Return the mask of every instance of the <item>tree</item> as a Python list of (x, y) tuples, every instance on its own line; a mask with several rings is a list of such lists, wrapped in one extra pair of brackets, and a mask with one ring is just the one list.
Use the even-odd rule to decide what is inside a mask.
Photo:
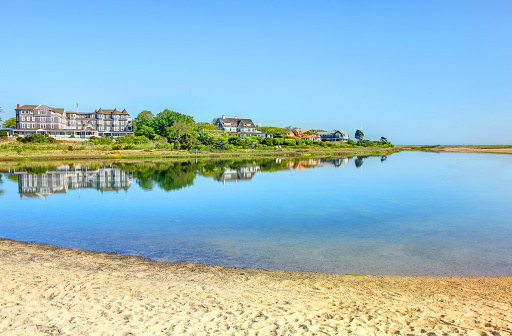
[[(135, 132), (134, 130), (135, 135), (139, 135), (137, 136), (143, 135), (149, 138), (153, 138), (154, 134), (155, 134), (154, 129), (154, 116), (151, 111), (143, 110), (138, 115), (134, 120), (135, 128)], [(149, 129), (153, 130), (152, 133)]]
[(171, 126), (166, 127), (164, 131), (164, 135), (168, 140), (170, 142), (179, 142), (181, 146), (180, 147), (184, 149), (190, 149), (197, 141), (198, 135), (194, 124), (186, 123), (182, 121), (177, 121)]
[(357, 156), (357, 157), (354, 161), (356, 168), (358, 168), (362, 166), (363, 164), (363, 157), (359, 156)]
[(5, 128), (16, 128), (16, 117), (12, 117), (12, 118), (7, 119), (3, 124), (2, 126)]
[(389, 142), (388, 141), (386, 137), (382, 137), (381, 136), (380, 141), (385, 144)]
[(174, 126), (173, 125), (178, 122), (181, 122), (192, 127), (195, 127), (195, 123), (193, 117), (173, 111), (167, 109), (157, 114), (154, 121), (155, 122), (154, 127), (156, 133), (165, 137), (167, 132), (166, 128)]
[(357, 129), (359, 130), (356, 130), (355, 137), (357, 139), (360, 141), (364, 140), (364, 134), (361, 130)]

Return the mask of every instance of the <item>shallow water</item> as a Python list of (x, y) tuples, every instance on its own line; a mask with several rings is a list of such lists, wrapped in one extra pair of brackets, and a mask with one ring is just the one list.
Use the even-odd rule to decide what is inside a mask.
[(242, 267), (323, 272), (392, 275), (512, 275), (512, 156), (488, 154), (402, 152), (386, 157), (360, 157), (331, 160), (278, 160), (163, 162), (112, 165), (99, 167), (93, 165), (50, 167), (49, 171), (39, 168), (19, 169), (3, 172), (0, 199), (0, 237), (84, 249), (138, 255), (161, 261), (184, 261)]

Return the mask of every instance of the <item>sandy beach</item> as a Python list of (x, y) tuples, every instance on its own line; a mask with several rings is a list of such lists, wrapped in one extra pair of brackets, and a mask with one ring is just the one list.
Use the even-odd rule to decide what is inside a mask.
[(412, 335), (512, 335), (512, 276), (480, 278), (441, 277), (395, 277), (343, 275), (256, 270), (184, 263), (160, 263), (143, 258), (78, 250), (0, 239), (0, 334), (5, 335), (348, 335), (384, 335), (389, 334)]

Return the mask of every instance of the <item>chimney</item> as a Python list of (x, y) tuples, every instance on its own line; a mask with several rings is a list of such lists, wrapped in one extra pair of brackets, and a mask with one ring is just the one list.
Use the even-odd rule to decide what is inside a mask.
[(18, 110), (20, 106), (21, 105), (17, 104), (17, 108)]
[(226, 118), (225, 117), (225, 115), (222, 115), (222, 119)]

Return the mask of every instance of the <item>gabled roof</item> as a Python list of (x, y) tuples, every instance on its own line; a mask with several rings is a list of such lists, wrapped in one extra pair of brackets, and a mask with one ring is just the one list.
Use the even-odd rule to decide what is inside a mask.
[(341, 134), (345, 137), (349, 137), (348, 133), (344, 131), (336, 130), (329, 132), (317, 132), (318, 135), (323, 136), (332, 136), (337, 132)]
[(32, 110), (39, 106), (40, 105), (24, 105), (19, 108), (14, 109), (16, 110)]
[(20, 107), (15, 109), (16, 110), (33, 110), (40, 107), (46, 108), (56, 113), (62, 114), (66, 111), (65, 110), (64, 108), (54, 108), (47, 106), (43, 104), (38, 104), (40, 105), (24, 105)]
[(112, 109), (105, 109), (99, 108), (99, 109), (94, 111), (94, 113), (105, 114), (123, 114), (128, 115), (126, 109), (121, 110), (123, 111), (118, 111), (116, 108)]
[(252, 121), (251, 119), (233, 118), (218, 118), (219, 122), (224, 126), (222, 127), (243, 127), (254, 128), (256, 127)]

